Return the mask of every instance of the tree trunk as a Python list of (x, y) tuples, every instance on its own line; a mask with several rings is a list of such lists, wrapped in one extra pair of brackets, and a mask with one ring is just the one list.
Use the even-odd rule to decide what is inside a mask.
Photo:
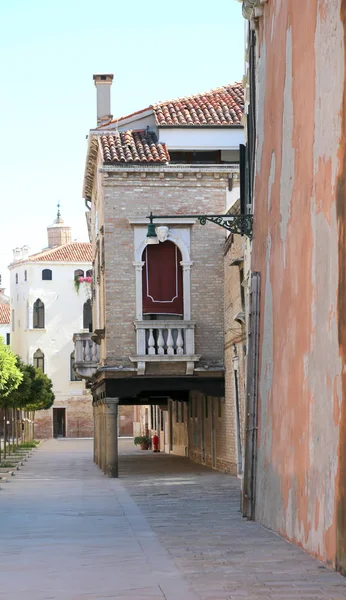
[(15, 450), (15, 410), (13, 407), (11, 410), (12, 414), (11, 425), (12, 446), (12, 452), (16, 451)]
[(18, 421), (19, 409), (16, 408), (15, 411), (15, 429), (16, 447), (18, 448), (18, 429)]
[(6, 461), (7, 453), (7, 410), (5, 407), (4, 412), (4, 458)]

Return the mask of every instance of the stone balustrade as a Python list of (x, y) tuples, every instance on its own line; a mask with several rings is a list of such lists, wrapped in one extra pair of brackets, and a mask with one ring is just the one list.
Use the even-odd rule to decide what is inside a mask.
[(187, 371), (192, 372), (195, 363), (200, 357), (195, 355), (195, 344), (194, 339), (195, 323), (191, 321), (167, 320), (143, 321), (135, 321), (137, 357), (131, 357), (132, 362), (137, 362), (138, 368), (138, 374), (144, 374), (145, 370), (145, 363), (154, 361), (157, 362), (185, 361), (187, 364)]
[(91, 333), (76, 333), (73, 337), (73, 341), (75, 345), (75, 369), (77, 374), (84, 379), (90, 379), (95, 372), (99, 361), (99, 347), (91, 338)]

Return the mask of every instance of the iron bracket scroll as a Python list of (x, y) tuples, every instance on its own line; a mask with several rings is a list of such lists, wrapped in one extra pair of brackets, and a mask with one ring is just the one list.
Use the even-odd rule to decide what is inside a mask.
[(207, 221), (209, 221), (222, 227), (229, 231), (233, 234), (238, 234), (247, 236), (252, 241), (252, 235), (253, 215), (229, 215), (224, 215), (220, 216), (214, 215), (205, 215), (197, 216), (198, 220), (201, 225), (205, 225)]
[(197, 219), (201, 225), (206, 225), (207, 221), (211, 222), (222, 227), (233, 234), (246, 235), (251, 242), (253, 235), (253, 214), (236, 214), (214, 215), (185, 214), (167, 215), (155, 215), (151, 214), (146, 218), (150, 219), (150, 224), (153, 224), (153, 219), (170, 219), (193, 218)]

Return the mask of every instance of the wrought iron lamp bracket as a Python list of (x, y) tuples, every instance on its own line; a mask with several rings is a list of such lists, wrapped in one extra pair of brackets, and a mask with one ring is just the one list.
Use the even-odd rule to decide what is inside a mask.
[(197, 215), (198, 220), (201, 225), (205, 225), (207, 221), (209, 221), (222, 227), (234, 234), (246, 235), (252, 241), (252, 235), (253, 215), (234, 215), (231, 214), (227, 215)]
[(151, 221), (148, 225), (148, 238), (156, 236), (153, 221), (155, 219), (171, 219), (192, 218), (196, 218), (202, 226), (204, 225), (209, 221), (222, 227), (233, 234), (238, 234), (247, 236), (252, 241), (253, 225), (253, 215), (236, 214), (216, 215), (200, 215), (196, 214), (188, 215), (153, 215), (152, 211), (147, 218)]

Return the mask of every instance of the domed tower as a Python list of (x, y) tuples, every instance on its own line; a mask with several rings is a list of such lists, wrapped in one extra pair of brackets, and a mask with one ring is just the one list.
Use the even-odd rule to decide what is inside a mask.
[(47, 228), (48, 236), (48, 247), (51, 248), (72, 242), (72, 232), (71, 227), (66, 225), (61, 217), (60, 208), (60, 204), (58, 203), (57, 217), (54, 221), (52, 225)]

